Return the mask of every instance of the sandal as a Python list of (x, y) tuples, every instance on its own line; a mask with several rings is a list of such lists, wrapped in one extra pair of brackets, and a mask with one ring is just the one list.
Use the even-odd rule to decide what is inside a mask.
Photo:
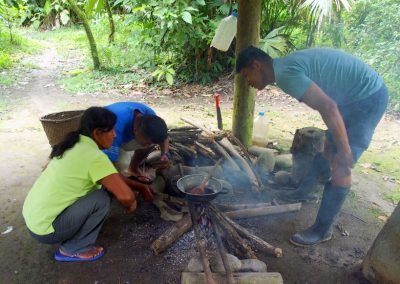
[(60, 249), (57, 250), (54, 255), (54, 259), (57, 261), (64, 262), (76, 262), (93, 261), (97, 260), (103, 257), (105, 253), (105, 249), (103, 247), (103, 249), (101, 252), (94, 256), (89, 258), (82, 258), (79, 253), (72, 255), (66, 255), (61, 252)]

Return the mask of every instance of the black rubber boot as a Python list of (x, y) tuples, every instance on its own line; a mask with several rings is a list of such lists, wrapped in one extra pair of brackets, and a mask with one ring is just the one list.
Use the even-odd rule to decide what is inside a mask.
[(315, 154), (315, 156), (309, 170), (299, 186), (295, 191), (288, 193), (282, 193), (280, 196), (281, 199), (291, 202), (297, 202), (315, 200), (318, 198), (315, 194), (317, 184), (320, 182), (326, 183), (330, 179), (331, 173), (329, 163), (327, 159), (323, 157), (322, 153)]
[(290, 240), (294, 245), (303, 247), (317, 244), (326, 241), (330, 240), (332, 236), (332, 225), (337, 215), (340, 210), (345, 199), (349, 191), (349, 188), (334, 186), (329, 183), (326, 184), (319, 210), (316, 219), (315, 223), (309, 228), (292, 236)]

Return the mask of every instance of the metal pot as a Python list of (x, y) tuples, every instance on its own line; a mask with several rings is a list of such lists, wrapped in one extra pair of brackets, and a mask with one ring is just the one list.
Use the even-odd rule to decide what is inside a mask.
[(228, 193), (223, 189), (221, 181), (215, 178), (210, 178), (210, 179), (206, 187), (208, 189), (211, 191), (210, 193), (206, 192), (200, 195), (198, 194), (191, 194), (190, 191), (201, 183), (205, 176), (201, 174), (194, 174), (192, 175), (187, 175), (181, 178), (177, 182), (177, 186), (180, 191), (185, 194), (186, 198), (191, 201), (198, 202), (206, 201), (210, 201), (214, 199), (221, 193)]

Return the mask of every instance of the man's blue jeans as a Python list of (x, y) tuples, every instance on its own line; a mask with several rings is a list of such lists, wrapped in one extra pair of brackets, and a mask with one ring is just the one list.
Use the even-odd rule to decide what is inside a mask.
[[(362, 100), (343, 106), (338, 107), (344, 121), (349, 141), (353, 156), (354, 163), (356, 163), (364, 151), (368, 148), (375, 130), (387, 107), (388, 103), (388, 91), (384, 83), (378, 92)], [(328, 130), (326, 134), (327, 139), (333, 143), (332, 133)]]

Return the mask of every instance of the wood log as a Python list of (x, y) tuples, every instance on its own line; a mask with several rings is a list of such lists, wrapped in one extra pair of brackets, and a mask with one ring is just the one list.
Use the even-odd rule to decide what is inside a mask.
[(240, 167), (237, 164), (227, 152), (223, 147), (216, 142), (214, 140), (213, 144), (212, 144), (216, 151), (226, 159), (228, 163), (232, 170), (239, 171), (241, 171)]
[(279, 258), (283, 256), (283, 252), (281, 248), (278, 248), (273, 246), (262, 239), (251, 233), (246, 229), (238, 224), (227, 217), (226, 220), (227, 218), (228, 223), (234, 227), (242, 236), (252, 241), (252, 242), (257, 249), (270, 255), (272, 255)]
[(318, 152), (322, 152), (324, 150), (325, 136), (325, 132), (321, 129), (314, 127), (304, 127), (306, 128), (297, 129), (294, 137), (290, 151), (292, 154), (293, 159), (292, 174), (292, 182), (296, 187), (299, 186), (302, 180), (308, 172), (314, 157)]
[(172, 145), (179, 151), (181, 155), (185, 156), (192, 159), (195, 159), (197, 155), (197, 152), (193, 149), (190, 147), (184, 145), (180, 143), (173, 143)]
[(197, 211), (193, 203), (189, 203), (189, 210), (192, 222), (193, 228), (194, 228), (195, 240), (199, 251), (202, 264), (206, 277), (206, 280), (207, 284), (214, 284), (214, 280), (213, 280), (209, 262), (207, 256), (206, 247), (206, 243), (200, 236), (200, 231), (198, 223), (198, 220), (199, 216)]
[(211, 136), (214, 136), (214, 133), (210, 130), (208, 130), (208, 129), (193, 122), (185, 118), (181, 117), (181, 120), (191, 125), (200, 129), (206, 133), (207, 134)]
[(223, 244), (219, 227), (217, 226), (216, 222), (212, 222), (213, 228), (214, 233), (217, 245), (225, 270), (227, 283), (230, 284), (234, 284), (235, 282), (232, 272), (232, 269), (228, 260), (227, 256), (227, 252)]
[(226, 149), (227, 149), (230, 154), (235, 158), (240, 161), (244, 171), (245, 171), (249, 178), (253, 190), (259, 191), (261, 186), (260, 185), (258, 180), (254, 172), (251, 167), (245, 159), (235, 150), (233, 146), (227, 138), (224, 138), (217, 143), (221, 145)]
[(255, 156), (259, 156), (264, 153), (267, 152), (273, 155), (277, 153), (278, 153), (278, 151), (273, 149), (263, 147), (255, 146), (254, 145), (248, 148), (249, 153)]
[(292, 212), (299, 211), (301, 208), (302, 203), (294, 203), (290, 204), (277, 205), (254, 208), (246, 209), (224, 212), (224, 215), (229, 218), (234, 219), (250, 218), (251, 217), (263, 216), (275, 214)]
[(282, 257), (282, 249), (274, 247), (265, 241), (251, 233), (246, 229), (230, 219), (230, 218), (226, 216), (226, 214), (219, 212), (215, 205), (210, 205), (210, 210), (214, 212), (215, 214), (219, 215), (221, 219), (224, 219), (226, 223), (227, 223), (233, 228), (241, 235), (252, 241), (256, 248), (268, 254), (273, 255), (277, 257)]
[(240, 252), (244, 254), (246, 258), (253, 259), (257, 259), (256, 255), (252, 249), (247, 243), (238, 233), (234, 227), (228, 223), (226, 219), (221, 212), (211, 205), (208, 207), (209, 215), (213, 221), (217, 223), (220, 228), (224, 231), (224, 235), (225, 239), (229, 240), (229, 243), (241, 251)]
[(192, 226), (192, 222), (191, 218), (189, 214), (186, 214), (181, 220), (175, 223), (170, 227), (150, 245), (154, 253), (157, 255), (161, 253), (177, 240), (184, 234), (190, 230)]
[(217, 156), (216, 155), (214, 151), (212, 149), (197, 141), (194, 142), (194, 144), (199, 148), (197, 149), (201, 149), (213, 157)]
[(235, 143), (233, 144), (236, 144), (240, 148), (244, 155), (247, 161), (247, 162), (251, 164), (252, 162), (250, 155), (248, 150), (239, 139), (232, 135), (230, 135), (227, 137)]
[(220, 204), (214, 203), (215, 206), (219, 209), (223, 211), (236, 210), (248, 209), (253, 208), (264, 207), (271, 206), (271, 203), (263, 203), (251, 204), (253, 203), (247, 204)]

